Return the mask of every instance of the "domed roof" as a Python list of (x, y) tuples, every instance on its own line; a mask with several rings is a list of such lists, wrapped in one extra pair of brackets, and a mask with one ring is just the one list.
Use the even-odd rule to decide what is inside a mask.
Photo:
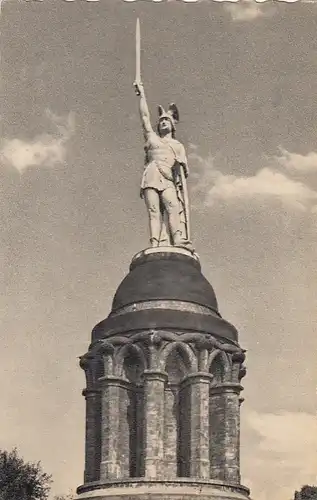
[(97, 324), (92, 331), (92, 342), (118, 335), (159, 329), (173, 331), (177, 336), (181, 332), (194, 332), (217, 337), (230, 342), (238, 342), (238, 332), (234, 326), (222, 318), (219, 312), (216, 297), (212, 287), (202, 274), (198, 258), (188, 250), (175, 247), (161, 248), (141, 251), (132, 261), (129, 274), (125, 277), (118, 288), (113, 300), (112, 309), (108, 317)]
[(201, 272), (199, 262), (189, 254), (168, 252), (159, 251), (147, 254), (143, 252), (132, 262), (129, 273), (120, 284), (114, 297), (112, 307), (113, 312), (126, 306), (144, 301), (159, 300), (170, 300), (195, 303), (209, 308), (214, 311), (218, 311), (217, 300), (213, 288)]

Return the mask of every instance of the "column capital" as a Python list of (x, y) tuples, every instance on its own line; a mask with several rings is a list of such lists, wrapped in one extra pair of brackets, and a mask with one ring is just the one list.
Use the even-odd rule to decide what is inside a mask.
[(180, 384), (181, 388), (183, 388), (189, 385), (198, 384), (200, 383), (209, 384), (211, 383), (213, 379), (213, 375), (209, 373), (205, 372), (197, 372), (187, 375), (186, 377)]
[(211, 395), (222, 394), (234, 394), (239, 395), (240, 393), (243, 389), (243, 387), (238, 383), (236, 383), (226, 382), (213, 387), (210, 387), (210, 393)]
[(167, 389), (171, 390), (172, 391), (177, 391), (179, 388), (179, 384), (175, 382), (168, 382), (167, 385)]
[(94, 397), (100, 394), (100, 389), (89, 389), (85, 388), (84, 390), (83, 388), (82, 394), (85, 398), (86, 399)]
[(150, 381), (157, 380), (166, 383), (168, 380), (168, 376), (166, 372), (159, 371), (155, 370), (144, 370), (142, 377), (144, 381)]
[(108, 386), (113, 386), (120, 387), (126, 389), (130, 387), (131, 383), (127, 380), (119, 377), (113, 376), (103, 376), (98, 379), (99, 382), (101, 382), (103, 387)]
[(85, 371), (89, 369), (94, 358), (93, 354), (89, 352), (79, 357), (79, 366)]
[(102, 356), (108, 354), (113, 354), (114, 352), (114, 347), (112, 343), (105, 341), (101, 341), (96, 347), (96, 353), (97, 353)]

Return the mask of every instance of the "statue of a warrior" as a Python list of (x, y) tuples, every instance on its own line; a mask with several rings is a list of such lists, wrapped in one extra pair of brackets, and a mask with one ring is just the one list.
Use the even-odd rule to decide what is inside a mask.
[(172, 103), (166, 112), (161, 105), (158, 109), (159, 113), (156, 131), (152, 128), (149, 111), (145, 95), (143, 84), (139, 81), (136, 85), (136, 91), (140, 98), (140, 112), (145, 141), (145, 165), (141, 185), (141, 196), (145, 201), (149, 217), (151, 247), (171, 245), (190, 247), (189, 234), (188, 207), (186, 201), (186, 179), (188, 175), (188, 166), (184, 147), (175, 137), (175, 125), (179, 120), (178, 108)]

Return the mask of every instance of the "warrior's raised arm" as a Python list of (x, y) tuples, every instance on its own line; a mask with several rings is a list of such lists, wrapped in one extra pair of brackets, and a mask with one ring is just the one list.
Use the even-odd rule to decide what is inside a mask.
[(154, 131), (153, 130), (150, 119), (150, 114), (145, 95), (144, 88), (142, 82), (137, 85), (138, 89), (138, 94), (140, 97), (139, 109), (140, 113), (141, 120), (145, 136), (146, 135), (150, 133)]

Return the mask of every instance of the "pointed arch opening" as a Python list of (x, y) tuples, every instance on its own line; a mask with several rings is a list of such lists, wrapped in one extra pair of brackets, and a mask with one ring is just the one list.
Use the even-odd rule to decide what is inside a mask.
[(220, 352), (211, 362), (209, 370), (209, 373), (213, 375), (212, 384), (213, 385), (217, 385), (223, 383), (225, 379), (225, 368), (223, 360), (223, 359)]
[(230, 371), (230, 366), (228, 358), (225, 352), (216, 349), (209, 357), (209, 371), (213, 378), (210, 386), (209, 405), (209, 427), (210, 443), (209, 447), (210, 475), (210, 479), (225, 480), (224, 467), (226, 447), (226, 419), (228, 418), (226, 410), (225, 397), (223, 384), (227, 381)]
[(140, 477), (144, 475), (144, 436), (143, 431), (144, 407), (143, 403), (144, 399), (142, 381), (142, 377), (145, 367), (145, 361), (141, 349), (134, 345), (126, 347), (123, 360), (122, 371), (124, 378), (128, 380), (129, 384), (127, 384), (126, 389), (122, 395), (121, 404), (121, 415), (125, 417), (122, 427), (122, 436), (126, 430), (128, 435), (127, 446), (122, 448), (122, 454), (128, 454), (127, 463), (128, 473), (129, 477)]
[(226, 352), (217, 349), (213, 350), (209, 356), (208, 364), (209, 368), (209, 373), (213, 375), (213, 379), (212, 386), (221, 384), (225, 382), (229, 382), (231, 379), (231, 375), (232, 367), (230, 358)]
[(165, 414), (164, 437), (165, 465), (167, 474), (170, 479), (177, 477), (188, 477), (190, 474), (190, 421), (191, 417), (190, 394), (188, 387), (181, 384), (193, 370), (193, 366), (195, 366), (195, 356), (190, 346), (176, 342), (168, 345), (165, 358), (165, 370), (168, 376), (168, 383), (165, 392)]

